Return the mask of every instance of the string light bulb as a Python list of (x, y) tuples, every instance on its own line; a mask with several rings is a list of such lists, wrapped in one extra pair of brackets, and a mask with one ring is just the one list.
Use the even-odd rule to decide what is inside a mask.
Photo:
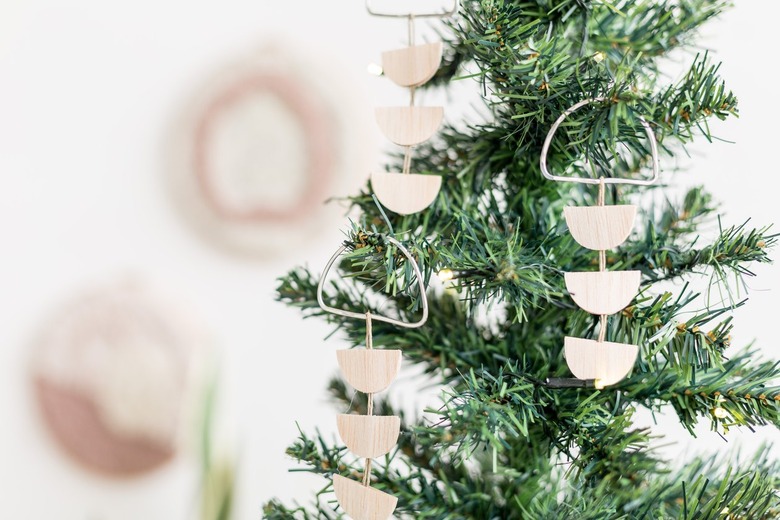
[(370, 63), (367, 67), (367, 72), (372, 75), (377, 76), (382, 76), (383, 74), (383, 67), (375, 63)]
[(442, 282), (447, 282), (451, 281), (454, 277), (454, 274), (452, 270), (446, 268), (439, 271), (438, 271), (437, 275)]
[(717, 418), (718, 419), (722, 419), (726, 418), (728, 414), (726, 410), (720, 406), (716, 406), (712, 411), (713, 416)]

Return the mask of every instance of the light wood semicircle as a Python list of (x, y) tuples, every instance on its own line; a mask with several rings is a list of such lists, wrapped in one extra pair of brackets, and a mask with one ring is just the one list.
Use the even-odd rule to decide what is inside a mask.
[(393, 107), (379, 107), (375, 109), (376, 121), (385, 136), (394, 143), (400, 146), (414, 146), (430, 139), (438, 131), (443, 119), (443, 107), (403, 106), (395, 106)]
[(399, 373), (402, 357), (401, 350), (368, 349), (361, 349), (337, 350), (337, 360), (343, 375), (349, 384), (358, 391), (365, 393), (377, 393), (387, 389)]
[(443, 45), (441, 41), (432, 43), (403, 48), (382, 53), (382, 66), (384, 74), (390, 78), (396, 84), (403, 87), (418, 87), (428, 82), (436, 73), (441, 65), (443, 50)]
[(340, 437), (350, 451), (361, 458), (376, 458), (387, 454), (396, 445), (400, 432), (400, 417), (394, 416), (350, 415), (342, 414), (337, 416), (337, 425)]
[(637, 207), (633, 205), (617, 205), (613, 206), (570, 206), (564, 208), (564, 216), (571, 235), (581, 246), (593, 250), (607, 250), (615, 248), (622, 244), (629, 236), (633, 228)]
[(570, 370), (577, 378), (585, 380), (589, 379), (596, 380), (598, 385), (605, 386), (616, 384), (627, 376), (634, 366), (638, 353), (638, 346), (634, 345), (609, 342), (598, 342), (594, 340), (566, 337), (564, 343), (565, 359)]
[(397, 498), (374, 488), (365, 486), (361, 483), (335, 474), (333, 480), (334, 491), (337, 499), (346, 514), (354, 520), (387, 520), (395, 510), (397, 503)]
[(392, 211), (402, 215), (414, 214), (424, 210), (434, 202), (441, 188), (442, 177), (437, 175), (407, 174), (380, 172), (371, 174), (371, 185), (374, 193), (381, 204)]
[(575, 303), (584, 310), (594, 315), (611, 315), (619, 312), (629, 305), (638, 292), (642, 274), (638, 271), (608, 271), (606, 272), (572, 272), (564, 274), (567, 289)]

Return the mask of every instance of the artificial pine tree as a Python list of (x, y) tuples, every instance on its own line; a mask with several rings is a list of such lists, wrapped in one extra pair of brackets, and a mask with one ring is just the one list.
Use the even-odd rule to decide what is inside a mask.
[[(629, 378), (606, 389), (561, 387), (556, 380), (571, 377), (562, 353), (564, 336), (594, 337), (599, 319), (577, 308), (566, 293), (562, 272), (592, 269), (596, 258), (573, 241), (561, 216), (564, 205), (594, 205), (595, 190), (543, 179), (538, 157), (550, 125), (563, 111), (585, 98), (606, 97), (609, 101), (573, 113), (557, 133), (550, 154), (551, 170), (579, 175), (640, 176), (647, 170), (650, 152), (637, 116), (649, 121), (663, 152), (664, 182), (672, 182), (673, 157), (696, 137), (710, 139), (708, 121), (737, 115), (737, 101), (706, 56), (697, 54), (680, 81), (665, 84), (659, 62), (678, 48), (691, 48), (698, 29), (729, 5), (719, 0), (466, 0), (457, 19), (448, 24), (446, 59), (433, 84), (439, 87), (467, 74), (478, 79), (489, 115), (484, 122), (446, 127), (438, 139), (416, 151), (415, 171), (443, 175), (444, 183), (437, 201), (423, 213), (404, 217), (380, 210), (368, 187), (349, 201), (363, 213), (347, 232), (351, 253), (341, 264), (342, 278), (327, 284), (327, 300), (336, 307), (386, 313), (414, 321), (420, 301), (403, 257), (385, 245), (388, 234), (402, 241), (421, 264), (429, 288), (430, 320), (421, 330), (405, 331), (375, 322), (374, 346), (403, 349), (404, 363), (418, 365), (443, 388), (443, 400), (426, 419), (404, 416), (399, 446), (385, 461), (375, 461), (372, 485), (398, 497), (398, 517), (436, 519), (767, 519), (780, 517), (780, 465), (768, 458), (768, 449), (738, 467), (727, 467), (722, 458), (692, 459), (679, 470), (651, 450), (652, 430), (631, 425), (636, 409), (674, 410), (686, 429), (704, 421), (720, 432), (736, 426), (780, 425), (780, 367), (731, 342), (731, 310), (742, 303), (734, 280), (751, 275), (750, 264), (765, 261), (776, 239), (765, 230), (722, 226), (711, 240), (700, 237), (702, 226), (715, 220), (717, 206), (704, 188), (691, 189), (677, 199), (660, 189), (610, 188), (607, 200), (631, 200), (642, 207), (633, 236), (606, 257), (611, 269), (642, 271), (642, 291), (630, 306), (610, 319), (608, 340), (639, 345), (640, 355)], [(305, 432), (287, 451), (310, 472), (323, 475), (323, 490), (310, 507), (288, 507), (275, 500), (265, 506), (265, 518), (333, 519), (341, 515), (327, 485), (333, 473), (359, 480), (363, 466), (334, 440)], [(335, 324), (353, 346), (363, 344), (364, 324), (321, 312), (315, 297), (319, 273), (298, 267), (280, 280), (278, 299)], [(365, 412), (365, 403), (338, 379), (329, 388), (339, 407)], [(693, 293), (686, 281), (707, 271), (714, 282), (711, 296)], [(432, 274), (443, 271), (453, 276), (452, 286), (443, 291)], [(380, 415), (399, 414), (385, 399), (376, 404)]]

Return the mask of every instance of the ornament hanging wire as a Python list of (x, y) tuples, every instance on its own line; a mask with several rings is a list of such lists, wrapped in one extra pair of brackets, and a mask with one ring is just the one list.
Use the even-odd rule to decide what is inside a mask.
[(394, 18), (446, 18), (454, 16), (458, 11), (460, 4), (460, 0), (455, 0), (452, 7), (450, 9), (439, 12), (417, 13), (385, 13), (380, 11), (376, 11), (372, 6), (372, 0), (366, 0), (365, 5), (369, 14), (379, 17)]
[[(566, 118), (577, 110), (589, 104), (600, 103), (608, 101), (606, 97), (597, 97), (583, 100), (577, 103), (562, 113), (551, 127), (547, 135), (542, 148), (540, 162), (540, 166), (543, 176), (549, 180), (560, 182), (573, 182), (587, 184), (601, 184), (601, 180), (596, 178), (561, 176), (552, 174), (548, 168), (547, 157), (551, 143), (556, 131)], [(648, 122), (642, 116), (637, 116), (646, 133), (649, 142), (652, 159), (652, 177), (648, 179), (608, 178), (603, 179), (604, 184), (623, 184), (647, 186), (654, 184), (658, 180), (660, 168), (657, 142), (654, 134)]]
[[(379, 321), (405, 328), (418, 328), (425, 324), (428, 318), (428, 303), (424, 284), (422, 274), (416, 262), (408, 250), (397, 240), (385, 235), (384, 240), (397, 247), (400, 252), (406, 257), (413, 269), (422, 300), (422, 316), (417, 322), (407, 322), (392, 318), (370, 313), (370, 319), (374, 321)], [(348, 245), (342, 245), (330, 259), (326, 265), (320, 278), (317, 289), (317, 300), (320, 307), (327, 312), (340, 316), (364, 320), (368, 318), (366, 312), (360, 313), (336, 308), (328, 305), (324, 302), (323, 291), (326, 278), (332, 267), (340, 256), (346, 251)]]

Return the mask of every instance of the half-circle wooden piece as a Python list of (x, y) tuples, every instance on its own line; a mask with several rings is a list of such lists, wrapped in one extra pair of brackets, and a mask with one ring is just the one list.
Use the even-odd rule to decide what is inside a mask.
[(394, 143), (401, 146), (414, 146), (430, 139), (437, 131), (443, 119), (443, 107), (416, 107), (407, 106), (403, 107), (378, 107), (375, 111), (376, 119), (380, 128), (387, 138)]
[(343, 510), (354, 520), (385, 520), (391, 516), (397, 506), (397, 498), (393, 496), (373, 488), (365, 486), (358, 482), (338, 475), (334, 475), (333, 484), (336, 497)]
[(382, 65), (384, 73), (394, 82), (400, 86), (407, 87), (416, 87), (425, 84), (436, 74), (441, 64), (443, 47), (442, 41), (428, 44), (413, 46), (382, 53)]
[(572, 298), (579, 307), (592, 314), (599, 315), (610, 315), (619, 312), (629, 305), (638, 292), (641, 276), (640, 271), (611, 271), (607, 272), (580, 272), (564, 273), (566, 286)]
[(376, 458), (386, 454), (396, 445), (400, 432), (400, 417), (394, 416), (343, 415), (337, 416), (337, 427), (342, 440), (350, 451), (361, 458)]
[(624, 242), (628, 237), (632, 230), (637, 210), (635, 205), (619, 205), (615, 206), (571, 206), (564, 208), (564, 216), (571, 234), (580, 245), (591, 250), (606, 250), (615, 248)]
[(371, 183), (373, 191), (382, 205), (394, 212), (403, 215), (413, 214), (422, 211), (433, 203), (440, 190), (442, 182), (442, 177), (437, 175), (407, 174), (379, 172), (371, 174)]
[(627, 376), (633, 367), (639, 350), (636, 345), (607, 342), (598, 342), (594, 340), (566, 337), (564, 349), (567, 364), (572, 373), (579, 379), (592, 379), (597, 380), (597, 386), (606, 386), (615, 384)]
[(337, 351), (337, 360), (343, 374), (348, 383), (357, 390), (364, 393), (378, 393), (388, 388), (397, 375), (401, 364), (402, 354), (400, 350), (352, 349)]

